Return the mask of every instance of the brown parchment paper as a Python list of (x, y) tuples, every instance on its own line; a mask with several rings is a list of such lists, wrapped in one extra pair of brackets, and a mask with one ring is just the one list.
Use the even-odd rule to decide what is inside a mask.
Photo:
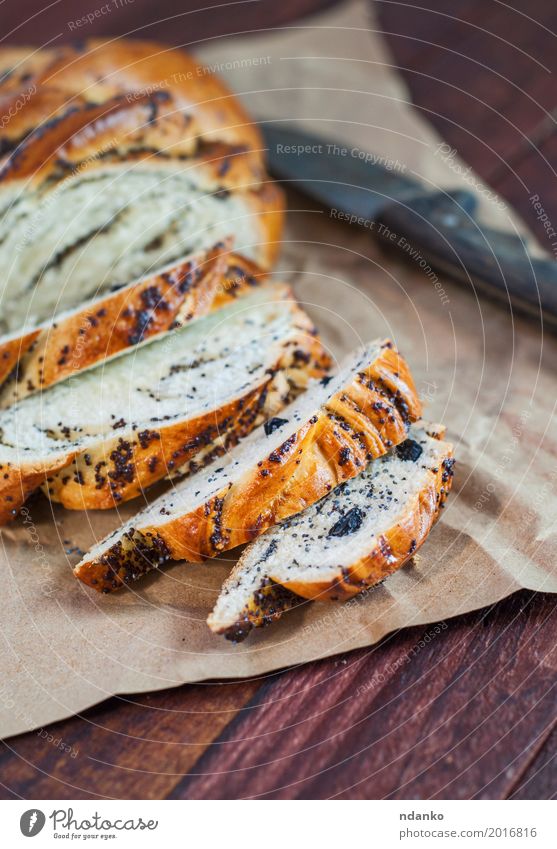
[[(320, 327), (325, 340), (337, 358), (364, 339), (390, 334), (410, 361), (430, 419), (445, 421), (458, 459), (454, 490), (442, 517), (415, 563), (346, 605), (306, 604), (236, 648), (210, 633), (204, 622), (232, 562), (225, 559), (202, 565), (177, 564), (128, 591), (102, 597), (73, 580), (71, 568), (83, 551), (135, 511), (135, 504), (115, 512), (72, 513), (52, 508), (43, 500), (33, 501), (14, 525), (2, 531), (0, 558), (4, 604), (0, 627), (0, 735), (4, 738), (77, 713), (113, 694), (152, 690), (205, 679), (261, 675), (271, 670), (371, 644), (395, 629), (445, 619), (492, 603), (521, 587), (556, 592), (557, 434), (554, 420), (557, 343), (534, 323), (513, 316), (509, 309), (477, 298), (472, 288), (435, 276), (418, 255), (404, 259), (393, 251), (385, 253), (367, 232), (338, 223), (303, 198), (292, 196), (281, 270)], [(416, 115), (362, 4), (356, 4), (289, 30), (247, 40), (230, 40), (205, 47), (202, 57), (214, 64), (244, 59), (243, 65), (228, 71), (232, 83), (258, 115), (304, 116), (314, 132), (323, 119), (330, 134), (401, 163), (435, 185), (457, 185), (459, 176), (434, 151), (441, 141)], [(483, 202), (486, 214), (510, 230), (519, 225), (506, 208)], [(265, 65), (248, 64), (255, 56), (271, 58)]]

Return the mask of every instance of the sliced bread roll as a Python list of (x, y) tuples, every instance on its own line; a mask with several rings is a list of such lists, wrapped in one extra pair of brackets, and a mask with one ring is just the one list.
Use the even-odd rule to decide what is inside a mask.
[(109, 508), (140, 493), (142, 489), (188, 463), (204, 449), (224, 448), (249, 432), (268, 411), (277, 409), (306, 385), (308, 376), (322, 376), (329, 363), (310, 319), (296, 303), (286, 285), (261, 288), (208, 317), (53, 386), (42, 394), (31, 396), (0, 412), (0, 518), (5, 521), (15, 514), (29, 493), (43, 483), (50, 498), (72, 509)]
[(303, 599), (320, 600), (346, 599), (379, 582), (406, 563), (423, 543), (437, 517), (451, 487), (453, 472), (452, 445), (439, 440), (444, 431), (425, 426), (412, 426), (407, 439), (386, 455), (369, 464), (365, 470), (351, 481), (344, 483), (317, 503), (266, 533), (246, 549), (224, 585), (208, 621), (210, 629), (234, 641), (243, 640), (252, 628), (264, 626), (279, 618), (284, 611), (303, 603)]
[(389, 340), (372, 343), (347, 357), (338, 374), (315, 383), (291, 405), (266, 423), (223, 458), (211, 464), (205, 471), (179, 483), (172, 492), (158, 499), (91, 550), (75, 569), (76, 576), (96, 589), (107, 592), (134, 581), (147, 572), (171, 560), (200, 560), (253, 539), (275, 523), (307, 507), (342, 482), (354, 477), (373, 459), (406, 439), (408, 425), (421, 415), (421, 406), (407, 365)]
[(78, 373), (167, 331), (176, 329), (221, 307), (238, 295), (248, 293), (255, 284), (263, 279), (263, 273), (243, 257), (229, 253), (230, 241), (217, 244), (211, 251), (197, 253), (102, 297), (87, 301), (78, 307), (58, 315), (55, 320), (0, 337), (0, 407), (4, 408), (27, 396), (43, 390), (65, 378)]

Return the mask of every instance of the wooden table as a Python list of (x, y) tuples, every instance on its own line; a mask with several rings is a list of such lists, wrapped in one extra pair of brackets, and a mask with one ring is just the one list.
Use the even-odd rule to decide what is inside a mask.
[[(79, 717), (60, 723), (44, 731), (8, 740), (0, 753), (0, 774), (5, 798), (384, 798), (551, 798), (557, 787), (554, 757), (557, 746), (555, 695), (552, 685), (556, 667), (557, 598), (522, 592), (488, 609), (449, 621), (434, 641), (423, 640), (433, 626), (402, 631), (374, 647), (256, 680), (188, 686), (138, 697), (113, 698)], [(557, 7), (542, 0), (504, 4), (489, 0), (423, 0), (415, 5), (390, 1), (378, 3), (381, 23), (417, 105), (482, 177), (501, 192), (536, 229), (537, 224), (529, 197), (538, 192), (549, 215), (557, 221), (557, 180), (551, 164), (557, 150), (554, 111), (557, 107)], [(264, 1), (236, 6), (233, 18), (211, 10), (188, 17), (190, 40), (219, 32), (274, 26), (326, 3), (315, 0)], [(78, 15), (75, 2), (66, 15), (58, 8), (41, 17), (41, 39), (69, 36), (61, 22)], [(87, 35), (129, 31), (129, 20), (97, 21)], [(169, 22), (145, 28), (141, 35), (174, 40), (177, 27)], [(134, 21), (151, 20), (147, 0), (135, 0)], [(34, 41), (32, 21), (10, 36), (13, 41)], [(5, 14), (17, 25), (18, 4), (11, 4)], [(157, 18), (162, 18), (165, 4), (157, 3)], [(374, 676), (379, 685), (364, 687)]]

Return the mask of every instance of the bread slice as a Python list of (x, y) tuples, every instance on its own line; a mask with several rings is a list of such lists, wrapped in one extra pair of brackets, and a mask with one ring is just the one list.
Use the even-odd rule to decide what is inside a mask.
[(4, 407), (91, 366), (147, 339), (206, 314), (214, 301), (220, 281), (225, 273), (225, 243), (219, 243), (212, 251), (195, 254), (102, 297), (87, 301), (76, 308), (56, 316), (56, 320), (45, 322), (35, 328), (24, 328), (0, 338), (0, 406)]
[(421, 415), (421, 407), (407, 364), (388, 339), (370, 344), (347, 357), (338, 373), (313, 384), (294, 403), (272, 418), (223, 458), (211, 464), (205, 471), (179, 483), (172, 492), (158, 499), (91, 550), (75, 569), (76, 577), (106, 593), (133, 581), (145, 573), (171, 560), (200, 560), (253, 539), (275, 523), (307, 507), (340, 483), (356, 476), (372, 458), (379, 456), (406, 438), (409, 423)]
[(229, 253), (231, 240), (216, 244), (212, 250), (191, 255), (170, 266), (104, 296), (87, 301), (76, 308), (56, 316), (55, 320), (0, 337), (0, 407), (4, 408), (27, 396), (43, 390), (69, 376), (75, 376), (80, 372), (167, 331), (176, 329), (221, 307), (238, 295), (248, 293), (255, 284), (263, 279), (264, 274), (245, 258)]
[(411, 428), (407, 439), (386, 455), (369, 464), (365, 470), (352, 480), (343, 484), (317, 503), (263, 535), (246, 549), (224, 585), (208, 621), (211, 630), (235, 641), (243, 640), (252, 628), (264, 626), (279, 618), (285, 610), (301, 604), (305, 600), (336, 600), (349, 598), (385, 578), (408, 561), (424, 541), (437, 517), (451, 487), (453, 472), (452, 446), (440, 440), (444, 429), (416, 425)]
[(5, 521), (15, 514), (29, 493), (42, 483), (50, 498), (71, 509), (108, 508), (135, 496), (174, 469), (185, 466), (206, 447), (222, 449), (250, 431), (269, 410), (276, 410), (306, 385), (308, 376), (322, 375), (329, 363), (310, 319), (296, 303), (286, 285), (261, 288), (212, 315), (60, 383), (41, 394), (29, 397), (0, 412), (0, 517)]

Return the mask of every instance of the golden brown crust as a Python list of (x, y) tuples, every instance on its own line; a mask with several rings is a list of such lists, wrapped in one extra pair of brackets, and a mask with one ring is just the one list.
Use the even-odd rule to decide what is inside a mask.
[(221, 142), (210, 142), (184, 132), (180, 114), (176, 112), (174, 102), (160, 92), (149, 96), (145, 95), (131, 102), (120, 96), (96, 106), (76, 108), (50, 121), (47, 127), (40, 127), (31, 133), (19, 144), (16, 152), (6, 160), (0, 171), (0, 183), (7, 184), (11, 181), (26, 180), (26, 188), (43, 183), (47, 180), (64, 180), (76, 173), (91, 172), (113, 162), (156, 164), (158, 158), (163, 162), (175, 162), (178, 167), (204, 165), (220, 188), (234, 189), (239, 184), (256, 189), (265, 176), (259, 155), (244, 146)]
[(164, 98), (144, 96), (136, 102), (130, 103), (121, 96), (91, 108), (74, 109), (63, 115), (49, 121), (47, 131), (40, 127), (18, 145), (17, 153), (10, 157), (0, 171), (0, 181), (21, 180), (32, 177), (34, 183), (39, 183), (59, 172), (61, 165), (69, 169), (89, 158), (96, 159), (100, 150), (119, 150), (124, 144), (131, 145), (142, 132), (149, 132), (148, 124), (150, 117)]
[(271, 526), (317, 501), (340, 483), (356, 476), (373, 458), (381, 455), (406, 438), (408, 424), (421, 416), (421, 405), (407, 365), (390, 342), (385, 342), (379, 357), (353, 379), (277, 450), (231, 486), (218, 493), (191, 513), (136, 531), (113, 544), (101, 556), (82, 561), (76, 568), (77, 578), (101, 591), (108, 592), (128, 583), (163, 562), (184, 559), (192, 561), (214, 556), (251, 540)]
[(66, 46), (55, 48), (39, 48), (32, 46), (16, 46), (11, 45), (0, 48), (0, 97), (19, 92), (24, 86), (38, 82), (39, 78), (44, 78), (44, 72), (49, 66), (58, 61), (65, 55), (69, 55), (73, 48)]
[(46, 67), (62, 54), (64, 48), (58, 51), (28, 47), (5, 47), (0, 50), (0, 113), (7, 118), (0, 127), (0, 157), (4, 156), (14, 149), (20, 141), (42, 121), (57, 112), (60, 107), (61, 97), (57, 91), (48, 87), (38, 87), (38, 79)]
[(212, 306), (212, 310), (218, 310), (237, 298), (247, 294), (267, 279), (267, 272), (252, 261), (242, 255), (231, 252), (227, 257), (227, 266), (224, 274), (218, 286)]
[(38, 52), (21, 62), (22, 54), (9, 51), (0, 56), (0, 65), (4, 67), (21, 63), (0, 85), (0, 98), (16, 98), (32, 88), (36, 91), (23, 109), (18, 110), (9, 123), (9, 136), (13, 141), (24, 137), (32, 127), (42, 126), (43, 131), (48, 128), (48, 124), (73, 109), (101, 105), (115, 98), (124, 97), (131, 104), (143, 97), (162, 94), (173, 101), (180, 113), (183, 132), (192, 139), (202, 138), (243, 145), (254, 150), (261, 150), (262, 146), (259, 132), (235, 97), (222, 81), (182, 50), (148, 41), (115, 39), (86, 41), (79, 46)]
[(244, 144), (253, 149), (262, 148), (260, 133), (237, 99), (223, 82), (182, 49), (168, 47), (157, 42), (121, 39), (111, 40), (94, 39), (86, 42), (81, 53), (69, 60), (64, 58), (48, 68), (48, 80), (51, 85), (65, 91), (70, 95), (85, 91), (91, 101), (96, 102), (124, 92), (141, 93), (152, 89), (169, 91), (179, 106), (196, 126), (197, 135), (215, 138), (233, 144)]
[[(14, 467), (13, 465), (0, 463), (0, 526), (8, 523), (16, 517), (25, 501), (44, 481), (46, 473), (43, 466), (28, 464), (23, 471), (21, 467)], [(73, 458), (74, 454), (67, 454), (62, 457), (53, 458), (49, 463), (48, 471), (56, 470), (67, 465)]]
[[(22, 465), (0, 464), (0, 521), (6, 521), (16, 515), (26, 497), (41, 483), (51, 499), (70, 509), (108, 509), (134, 497), (147, 487), (176, 469), (185, 465), (218, 439), (219, 450), (224, 450), (253, 429), (265, 415), (265, 405), (270, 400), (280, 408), (302, 388), (309, 377), (321, 377), (330, 364), (310, 319), (295, 302), (291, 300), (290, 305), (298, 332), (283, 347), (268, 375), (257, 388), (245, 392), (244, 396), (208, 414), (186, 422), (178, 422), (168, 426), (118, 434), (118, 425), (114, 430), (114, 437), (103, 441), (98, 447), (57, 456), (54, 460), (45, 459), (44, 464)], [(291, 295), (285, 287), (285, 298)]]
[(3, 342), (0, 338), (0, 387), (12, 374), (17, 365), (27, 353), (35, 341), (41, 333), (41, 329), (36, 329), (12, 337)]

